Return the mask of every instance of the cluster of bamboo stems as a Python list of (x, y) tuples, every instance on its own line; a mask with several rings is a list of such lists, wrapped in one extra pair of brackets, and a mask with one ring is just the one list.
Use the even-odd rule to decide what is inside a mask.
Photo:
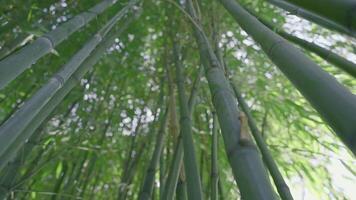
[[(220, 129), (229, 163), (243, 199), (253, 200), (268, 199), (278, 199), (269, 178), (270, 175), (281, 199), (286, 200), (294, 199), (264, 141), (249, 108), (237, 86), (227, 78), (223, 60), (218, 55), (219, 49), (213, 46), (204, 31), (192, 0), (186, 0), (185, 3), (176, 3), (189, 19), (199, 51), (202, 65), (194, 82), (189, 98), (185, 95), (184, 80), (184, 64), (179, 40), (175, 38), (172, 42), (178, 94), (180, 119), (179, 124), (180, 129), (175, 148), (167, 179), (161, 181), (162, 187), (161, 199), (173, 199), (177, 189), (177, 198), (195, 200), (204, 199), (201, 181), (195, 153), (191, 117), (194, 107), (200, 80), (204, 70), (208, 82), (214, 110), (211, 153), (211, 199), (219, 199), (218, 155), (218, 134)], [(252, 11), (244, 8), (234, 0), (218, 0), (244, 30), (257, 42), (268, 56), (320, 114), (350, 150), (356, 154), (356, 97), (333, 77), (316, 64), (290, 43), (294, 43), (308, 51), (315, 53), (337, 67), (356, 77), (356, 64), (324, 48), (303, 40), (275, 27)], [(132, 0), (106, 23), (76, 54), (9, 118), (0, 126), (0, 168), (2, 176), (0, 180), (1, 189), (0, 199), (4, 199), (14, 186), (14, 179), (20, 172), (19, 161), (27, 157), (41, 136), (39, 131), (35, 132), (46, 120), (52, 112), (85, 74), (90, 71), (118, 35), (122, 33), (138, 15), (132, 14), (139, 1)], [(24, 71), (66, 39), (116, 2), (112, 0), (105, 0), (87, 11), (75, 16), (71, 20), (0, 60), (0, 89), (2, 89)], [(273, 4), (307, 19), (337, 31), (355, 36), (356, 22), (355, 8), (356, 2), (348, 0), (316, 0), (312, 3), (306, 0), (268, 0)], [(154, 120), (159, 124), (154, 149), (147, 165), (146, 172), (139, 194), (139, 199), (151, 199), (153, 192), (156, 172), (160, 163), (160, 158), (165, 146), (166, 136), (165, 132), (172, 110), (171, 101), (163, 102), (161, 93)], [(132, 181), (136, 164), (152, 139), (148, 142), (142, 143), (135, 157), (128, 155), (126, 170), (121, 182), (128, 185)], [(249, 126), (255, 142), (242, 140), (239, 105), (247, 117)], [(124, 199), (128, 193), (125, 185), (119, 189), (119, 199)], [(108, 128), (107, 124), (102, 131), (103, 135), (98, 144), (102, 144)], [(97, 158), (95, 153), (91, 158), (89, 166), (93, 167)], [(132, 146), (137, 145), (138, 141), (133, 137)], [(93, 168), (89, 168), (87, 178), (92, 174)], [(167, 73), (171, 74), (172, 69), (167, 69)], [(82, 194), (87, 187), (84, 183)], [(66, 173), (64, 164), (62, 173)]]

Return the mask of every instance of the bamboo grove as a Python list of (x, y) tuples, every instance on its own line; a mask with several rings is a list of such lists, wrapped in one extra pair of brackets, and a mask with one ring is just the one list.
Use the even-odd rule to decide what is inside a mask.
[(0, 199), (161, 199), (165, 200), (178, 199), (198, 200), (203, 199), (289, 200), (296, 199), (353, 199), (356, 179), (356, 95), (356, 0), (183, 0), (96, 0), (86, 2), (74, 0), (44, 1), (29, 1), (5, 0), (0, 7), (0, 181)]

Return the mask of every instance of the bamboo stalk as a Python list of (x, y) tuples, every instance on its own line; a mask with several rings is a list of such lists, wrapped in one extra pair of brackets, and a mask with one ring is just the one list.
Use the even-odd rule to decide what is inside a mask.
[(174, 192), (175, 192), (178, 180), (179, 174), (180, 169), (183, 158), (183, 151), (182, 136), (179, 136), (176, 147), (175, 148), (173, 156), (173, 160), (170, 167), (168, 176), (166, 182), (162, 197), (162, 199), (169, 200), (173, 200), (174, 198)]
[(213, 122), (212, 135), (211, 154), (211, 200), (217, 200), (219, 199), (218, 190), (219, 175), (218, 172), (218, 123), (217, 119), (218, 120), (215, 113), (213, 113)]
[[(183, 159), (183, 152), (182, 135), (179, 135), (178, 139), (177, 144), (174, 151), (173, 158), (165, 185), (162, 196), (162, 199), (169, 200), (173, 200), (177, 184), (182, 161)], [(200, 67), (197, 76), (194, 81), (190, 94), (188, 105), (190, 111), (190, 115), (192, 115), (196, 101), (196, 97), (198, 93), (198, 89), (200, 88), (201, 81), (199, 81), (203, 73), (203, 67)]]
[(160, 124), (160, 128), (156, 137), (156, 142), (153, 154), (147, 169), (147, 171), (143, 184), (143, 186), (139, 194), (139, 198), (138, 199), (142, 200), (146, 200), (151, 198), (154, 185), (154, 180), (156, 172), (156, 168), (157, 168), (162, 151), (166, 135), (165, 133), (165, 129), (167, 121), (167, 119), (168, 107), (167, 107), (163, 115), (161, 115)]
[(102, 2), (89, 9), (88, 11), (83, 12), (57, 28), (41, 37), (37, 39), (32, 43), (20, 49), (20, 50), (0, 61), (0, 89), (4, 88), (6, 85), (14, 79), (26, 69), (28, 68), (38, 60), (45, 55), (49, 53), (59, 44), (73, 33), (93, 20), (96, 16), (100, 14), (116, 2), (116, 0), (103, 0)]
[(324, 71), (316, 64), (309, 59), (295, 47), (269, 29), (246, 11), (234, 0), (220, 0), (221, 3), (246, 32), (252, 36), (256, 42), (260, 44), (262, 48), (270, 58), (296, 87), (311, 104), (320, 114), (323, 119), (330, 125), (339, 137), (354, 154), (356, 154), (356, 126), (354, 122), (356, 121), (356, 97), (333, 77)]
[(239, 114), (236, 101), (231, 88), (224, 74), (223, 68), (214, 52), (212, 47), (203, 30), (201, 25), (198, 23), (198, 19), (193, 6), (191, 0), (187, 0), (187, 6), (193, 25), (194, 34), (199, 48), (201, 59), (203, 62), (211, 94), (214, 107), (217, 113), (224, 141), (225, 147), (234, 176), (241, 193), (241, 197), (244, 199), (275, 199), (273, 189), (270, 183), (259, 154), (256, 148), (251, 143), (245, 144), (240, 142), (240, 133), (241, 129), (239, 121)]
[[(76, 71), (80, 69), (81, 65), (87, 58), (92, 59), (88, 56), (94, 51), (96, 46), (101, 42), (101, 37), (107, 35), (110, 30), (117, 21), (122, 18), (125, 13), (126, 13), (126, 9), (121, 11), (114, 17), (99, 31), (97, 35), (92, 38), (78, 53), (74, 55), (70, 61), (63, 67), (61, 71), (51, 78), (47, 84), (45, 85), (29, 100), (8, 120), (0, 127), (0, 155), (1, 157), (4, 153), (22, 132), (30, 123), (32, 119), (36, 117), (36, 116), (46, 104), (56, 93), (60, 89), (65, 85), (67, 81), (71, 81), (71, 78)], [(97, 57), (102, 54), (97, 53)], [(72, 81), (76, 82), (74, 77)], [(131, 4), (128, 5), (132, 6)]]
[(193, 138), (192, 135), (192, 124), (191, 117), (190, 113), (188, 109), (188, 104), (185, 93), (184, 86), (184, 78), (182, 70), (182, 65), (179, 54), (180, 48), (176, 42), (173, 47), (174, 49), (176, 72), (176, 76), (178, 91), (179, 102), (180, 114), (180, 135), (182, 135), (183, 147), (184, 157), (183, 162), (184, 160), (184, 165), (187, 181), (187, 185), (188, 199), (195, 200), (203, 199), (203, 195), (201, 186), (201, 182), (197, 165)]
[(24, 46), (26, 44), (33, 39), (34, 35), (32, 34), (28, 34), (22, 33), (16, 37), (14, 41), (12, 41), (8, 44), (2, 47), (0, 51), (0, 60), (2, 60), (2, 59), (10, 54), (20, 47)]
[(234, 92), (242, 109), (246, 115), (248, 120), (248, 124), (258, 147), (259, 148), (262, 155), (263, 160), (267, 167), (273, 179), (279, 194), (281, 196), (282, 200), (293, 200), (293, 198), (291, 194), (288, 186), (285, 182), (283, 177), (278, 168), (278, 167), (269, 151), (267, 145), (262, 137), (262, 135), (257, 126), (253, 118), (248, 106), (245, 101), (240, 92), (232, 81), (231, 84), (234, 90)]

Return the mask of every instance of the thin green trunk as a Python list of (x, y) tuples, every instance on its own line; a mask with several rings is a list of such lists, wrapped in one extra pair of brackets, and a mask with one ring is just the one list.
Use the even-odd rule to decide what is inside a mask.
[(73, 33), (90, 22), (98, 15), (103, 12), (109, 7), (117, 1), (115, 0), (105, 0), (88, 10), (76, 16), (67, 22), (52, 31), (37, 39), (32, 43), (24, 47), (18, 51), (11, 55), (0, 61), (0, 89), (4, 88), (8, 83), (14, 79), (26, 69), (36, 62), (40, 58), (49, 53), (59, 44)]
[[(159, 190), (159, 199), (162, 199), (164, 188), (164, 187), (166, 183), (166, 176), (165, 178), (166, 168), (165, 159), (168, 159), (168, 156), (165, 156), (164, 151), (164, 149), (162, 149), (162, 154), (161, 152), (162, 156), (160, 157), (159, 170), (159, 179), (160, 183)], [(169, 147), (169, 145), (166, 146)]]
[[(173, 200), (176, 189), (178, 179), (181, 165), (183, 157), (183, 150), (182, 137), (183, 136), (179, 135), (176, 147), (173, 156), (173, 160), (169, 169), (168, 175), (163, 192), (162, 199), (167, 200)], [(189, 111), (190, 111), (190, 115), (192, 115), (196, 101), (197, 93), (201, 83), (200, 79), (203, 73), (203, 67), (200, 67), (196, 78), (194, 81), (191, 91), (188, 103)]]
[(187, 0), (188, 11), (191, 17), (194, 21), (193, 28), (195, 36), (200, 52), (201, 59), (204, 65), (214, 107), (217, 113), (224, 141), (226, 151), (228, 156), (229, 162), (232, 168), (234, 176), (241, 193), (241, 197), (248, 200), (275, 199), (273, 189), (269, 181), (267, 174), (257, 150), (252, 144), (245, 144), (240, 142), (240, 131), (239, 114), (236, 101), (229, 83), (225, 77), (223, 69), (208, 40), (202, 28), (199, 24), (197, 16), (192, 4), (191, 0)]
[(339, 137), (349, 148), (356, 155), (356, 123), (356, 97), (333, 77), (324, 71), (316, 64), (309, 59), (295, 47), (269, 29), (246, 11), (234, 0), (220, 0), (221, 3), (229, 12), (246, 32), (252, 36), (256, 42), (260, 44), (262, 48), (270, 58), (305, 97), (320, 114), (323, 119), (330, 125)]
[(215, 113), (213, 113), (213, 121), (212, 136), (211, 155), (211, 200), (217, 200), (219, 199), (218, 192), (218, 184), (219, 180), (218, 167), (218, 123), (217, 118)]
[(220, 179), (218, 182), (218, 188), (219, 196), (220, 200), (225, 200), (224, 192), (223, 189), (222, 184)]
[(288, 186), (285, 182), (283, 177), (280, 172), (277, 165), (274, 160), (268, 149), (267, 145), (264, 140), (261, 133), (257, 127), (257, 126), (253, 118), (248, 106), (242, 96), (240, 92), (237, 88), (235, 84), (231, 82), (231, 84), (234, 90), (237, 99), (242, 109), (246, 115), (248, 120), (248, 122), (250, 129), (258, 147), (259, 148), (262, 155), (263, 160), (267, 167), (274, 181), (275, 185), (282, 200), (293, 200), (293, 198), (291, 194)]
[(177, 82), (179, 102), (180, 114), (180, 135), (182, 135), (184, 156), (184, 167), (186, 175), (187, 185), (188, 199), (192, 200), (196, 200), (203, 199), (203, 195), (201, 186), (201, 182), (197, 165), (194, 144), (192, 133), (192, 126), (191, 115), (189, 111), (187, 98), (186, 98), (184, 86), (184, 78), (182, 70), (182, 62), (180, 59), (180, 49), (178, 44), (174, 44), (174, 50), (176, 71), (177, 77), (176, 75)]
[(153, 154), (147, 169), (147, 173), (145, 177), (141, 191), (139, 194), (139, 198), (138, 199), (142, 200), (146, 200), (151, 198), (154, 185), (156, 170), (159, 162), (163, 147), (166, 135), (165, 132), (165, 128), (166, 128), (168, 108), (167, 108), (165, 112), (160, 118), (160, 128), (156, 137), (156, 143)]
[(183, 151), (182, 136), (179, 136), (178, 139), (173, 156), (173, 160), (171, 164), (170, 168), (166, 182), (164, 190), (162, 197), (162, 199), (167, 200), (173, 200), (174, 198), (174, 193), (175, 193), (178, 180), (179, 176), (180, 168), (182, 164), (183, 156)]

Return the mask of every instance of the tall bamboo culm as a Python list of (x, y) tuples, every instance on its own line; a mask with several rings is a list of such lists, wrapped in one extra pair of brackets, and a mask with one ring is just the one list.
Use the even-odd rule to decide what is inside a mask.
[(81, 13), (62, 25), (58, 27), (52, 31), (40, 37), (30, 44), (27, 45), (16, 52), (8, 56), (4, 59), (0, 61), (0, 89), (4, 88), (6, 85), (14, 79), (26, 69), (36, 62), (40, 58), (49, 53), (59, 44), (66, 39), (73, 33), (79, 29), (87, 24), (94, 19), (117, 1), (118, 0), (105, 0), (91, 8), (87, 11)]
[(164, 114), (159, 117), (161, 117), (160, 122), (160, 128), (156, 137), (156, 142), (155, 146), (149, 165), (148, 165), (146, 174), (143, 183), (143, 185), (140, 192), (139, 193), (139, 200), (144, 200), (151, 199), (154, 186), (154, 183), (156, 171), (160, 158), (163, 148), (166, 136), (165, 131), (167, 120), (168, 109), (167, 107), (164, 113)]
[(213, 122), (212, 135), (211, 154), (211, 200), (217, 200), (219, 199), (218, 188), (219, 177), (218, 170), (218, 120), (214, 111), (213, 113)]
[(231, 83), (235, 94), (240, 106), (246, 115), (250, 129), (258, 147), (262, 155), (263, 160), (267, 167), (273, 179), (278, 192), (282, 200), (293, 200), (293, 198), (290, 192), (289, 188), (279, 170), (278, 167), (269, 151), (267, 145), (262, 137), (262, 135), (257, 126), (253, 118), (249, 108), (241, 94), (234, 83), (232, 81)]
[(276, 65), (287, 77), (320, 114), (323, 119), (330, 125), (339, 137), (355, 155), (356, 152), (356, 123), (356, 97), (333, 77), (321, 69), (321, 67), (314, 63), (295, 47), (277, 34), (270, 30), (245, 10), (234, 0), (219, 0), (225, 8), (235, 19), (239, 24), (256, 42), (260, 44), (263, 50)]
[(184, 85), (184, 81), (182, 61), (180, 55), (180, 49), (179, 45), (175, 42), (173, 46), (173, 53), (175, 57), (176, 75), (180, 113), (180, 135), (182, 135), (183, 146), (184, 156), (183, 160), (184, 162), (184, 166), (187, 182), (187, 195), (189, 200), (198, 200), (203, 199), (203, 195), (201, 186), (201, 182), (197, 165), (194, 144), (192, 133), (192, 125), (191, 116), (189, 111), (188, 102), (185, 93)]
[(233, 94), (233, 91), (229, 83), (225, 77), (222, 67), (213, 51), (213, 50), (200, 24), (193, 6), (191, 0), (187, 0), (187, 5), (188, 11), (193, 21), (192, 25), (197, 43), (200, 51), (200, 56), (204, 66), (211, 94), (214, 107), (217, 113), (222, 134), (224, 140), (225, 148), (233, 173), (241, 194), (241, 198), (249, 200), (271, 199), (275, 199), (275, 195), (262, 161), (257, 149), (251, 144), (247, 145), (240, 143), (240, 135), (241, 127), (239, 121), (239, 112), (237, 106), (237, 102)]
[[(171, 164), (166, 182), (162, 195), (162, 199), (169, 200), (173, 200), (174, 198), (174, 193), (176, 190), (178, 180), (182, 163), (183, 157), (183, 152), (182, 135), (179, 135), (177, 143), (174, 152), (173, 156), (173, 160)], [(204, 67), (200, 66), (198, 74), (194, 81), (193, 86), (191, 90), (190, 95), (188, 102), (189, 113), (191, 117), (194, 110), (194, 105), (195, 105), (198, 92), (198, 90), (200, 87), (200, 83), (201, 83), (200, 79), (203, 74), (203, 68)]]

